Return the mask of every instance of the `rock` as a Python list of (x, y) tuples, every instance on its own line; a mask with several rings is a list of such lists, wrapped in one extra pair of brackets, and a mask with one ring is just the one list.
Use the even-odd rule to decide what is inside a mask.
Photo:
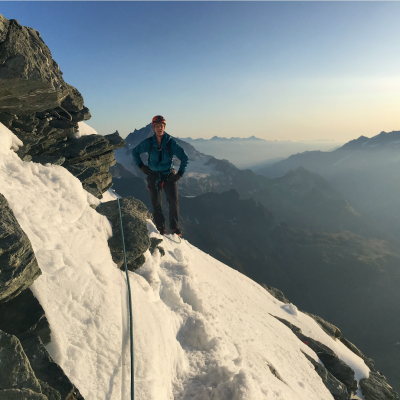
[(20, 340), (30, 335), (35, 334), (39, 336), (44, 344), (50, 343), (50, 338), (51, 332), (49, 324), (44, 311), (39, 302), (30, 289), (28, 288), (16, 297), (5, 303), (0, 303), (0, 330), (15, 336)]
[[(57, 391), (60, 395), (62, 400), (83, 400), (83, 398), (76, 387), (71, 382), (65, 374), (61, 367), (54, 362), (40, 339), (37, 335), (32, 335), (20, 341), (27, 357), (29, 358), (32, 369), (39, 380), (45, 382), (44, 389), (47, 393), (50, 393), (57, 399)], [(48, 389), (46, 385), (50, 386), (52, 389)]]
[(65, 158), (63, 157), (57, 157), (42, 155), (36, 155), (31, 158), (31, 162), (32, 161), (36, 163), (39, 163), (44, 165), (50, 163), (56, 165), (61, 165), (65, 162)]
[(350, 400), (350, 396), (348, 393), (347, 388), (343, 383), (338, 380), (323, 366), (312, 358), (307, 354), (303, 353), (308, 360), (312, 363), (316, 371), (321, 378), (324, 384), (330, 392), (335, 400)]
[(0, 303), (10, 300), (27, 288), (42, 274), (39, 267), (29, 239), (20, 226), (6, 200), (4, 196), (0, 194)]
[[(145, 261), (143, 254), (150, 246), (150, 242), (146, 220), (148, 211), (145, 205), (140, 201), (131, 197), (120, 198), (121, 211), (126, 252), (128, 270), (133, 271), (143, 264)], [(118, 204), (116, 200), (100, 204), (95, 210), (108, 218), (112, 225), (113, 229), (113, 235), (108, 241), (113, 259), (119, 268), (124, 269), (124, 262), (122, 240)]]
[(399, 396), (387, 382), (384, 375), (377, 371), (371, 371), (369, 377), (365, 379), (360, 380), (360, 384), (361, 390), (365, 400), (399, 400)]
[(165, 251), (163, 247), (159, 246), (158, 246), (163, 240), (164, 239), (153, 238), (150, 238), (150, 242), (151, 242), (149, 250), (152, 255), (156, 249), (158, 249), (162, 257), (163, 256), (165, 255)]
[(31, 28), (21, 26), (17, 20), (8, 20), (0, 15), (1, 22), (0, 27), (0, 37), (4, 39), (0, 45), (0, 109), (15, 114), (26, 114), (41, 111), (61, 105), (61, 102), (68, 96), (74, 97), (78, 95), (64, 81), (59, 66), (53, 59), (50, 51), (37, 31)]
[(6, 389), (4, 390), (0, 390), (0, 400), (51, 400), (43, 394), (39, 393), (37, 393), (29, 389)]
[(303, 311), (303, 313), (309, 316), (314, 319), (327, 334), (335, 339), (337, 338), (341, 338), (341, 332), (339, 328), (321, 318), (321, 317), (311, 314), (307, 312)]
[(30, 389), (34, 391), (40, 393), (41, 389), (40, 385), (32, 369), (28, 359), (24, 352), (20, 342), (17, 338), (2, 331), (0, 331), (0, 389)]
[(354, 370), (338, 357), (330, 348), (319, 342), (302, 334), (301, 329), (292, 324), (284, 319), (274, 316), (280, 321), (290, 328), (293, 332), (300, 340), (311, 348), (317, 355), (324, 365), (324, 366), (332, 375), (346, 386), (349, 393), (356, 393), (358, 386), (355, 376)]
[(40, 387), (41, 385), (42, 394), (46, 396), (48, 400), (61, 400), (61, 394), (56, 390), (47, 384), (47, 383), (40, 380), (39, 379)]
[(375, 361), (372, 359), (367, 357), (352, 343), (348, 340), (343, 337), (340, 338), (340, 339), (342, 343), (357, 355), (364, 360), (365, 364), (369, 367), (371, 371), (375, 371)]
[(261, 286), (265, 289), (274, 297), (278, 300), (286, 304), (290, 303), (290, 302), (285, 296), (282, 291), (273, 287), (265, 285), (266, 284), (261, 284)]

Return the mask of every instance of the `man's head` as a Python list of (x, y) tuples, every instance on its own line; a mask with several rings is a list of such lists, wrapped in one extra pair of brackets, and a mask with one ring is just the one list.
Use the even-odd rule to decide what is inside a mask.
[(152, 123), (156, 136), (161, 136), (164, 134), (166, 123), (166, 121), (164, 117), (160, 115), (156, 115), (152, 120)]

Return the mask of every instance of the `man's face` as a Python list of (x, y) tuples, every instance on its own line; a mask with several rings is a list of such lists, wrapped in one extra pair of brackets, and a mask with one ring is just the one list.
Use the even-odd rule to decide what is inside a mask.
[(165, 128), (165, 124), (163, 123), (156, 123), (154, 126), (154, 130), (156, 135), (158, 136), (162, 136), (164, 134)]

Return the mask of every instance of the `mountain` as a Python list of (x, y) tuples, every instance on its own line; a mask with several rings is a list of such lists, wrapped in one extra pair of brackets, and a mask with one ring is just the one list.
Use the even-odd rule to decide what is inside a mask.
[[(127, 198), (121, 200), (125, 237), (140, 230), (139, 225), (143, 223), (146, 230), (134, 242), (127, 240), (129, 246), (144, 238), (154, 244), (143, 253), (144, 263), (134, 272), (129, 272), (133, 299), (133, 328), (135, 359), (135, 399), (142, 400), (183, 399), (274, 399), (277, 393), (286, 400), (348, 400), (356, 394), (367, 400), (375, 400), (387, 394), (398, 400), (397, 395), (367, 357), (342, 335), (341, 330), (317, 316), (301, 312), (276, 289), (260, 285), (201, 251), (184, 239), (178, 244), (159, 235), (151, 221), (131, 224), (127, 214), (129, 204), (137, 204), (132, 216), (146, 210), (136, 199)], [(99, 200), (84, 190), (80, 181), (61, 166), (45, 165), (22, 161), (11, 149), (23, 144), (0, 124), (0, 183), (16, 221), (30, 240), (41, 275), (32, 286), (35, 302), (41, 305), (51, 329), (50, 342), (46, 344), (53, 359), (53, 366), (63, 370), (76, 387), (74, 394), (62, 395), (43, 380), (43, 366), (32, 371), (24, 356), (30, 354), (23, 337), (0, 331), (0, 368), (3, 384), (0, 393), (3, 398), (62, 399), (119, 399), (129, 397), (130, 383), (128, 331), (125, 277), (116, 264), (114, 256), (122, 257), (122, 243), (116, 252), (115, 243), (119, 241), (118, 218), (110, 216), (112, 224), (101, 214), (113, 208), (118, 213), (115, 200), (110, 198)], [(8, 325), (1, 319), (1, 326), (9, 331), (14, 326), (9, 310), (18, 311), (6, 302), (0, 308), (0, 315), (8, 315)], [(265, 213), (272, 229), (275, 225), (270, 214)], [(18, 382), (17, 389), (8, 383), (11, 379)], [(36, 354), (31, 359), (34, 366), (40, 354)], [(4, 238), (0, 236), (0, 247), (5, 244)], [(252, 209), (244, 218), (252, 218)], [(219, 221), (225, 230), (223, 215)], [(256, 235), (259, 226), (252, 224)], [(4, 369), (4, 354), (8, 363)]]
[(266, 140), (251, 136), (247, 138), (239, 138), (235, 137), (229, 138), (215, 136), (210, 139), (203, 139), (181, 138), (181, 140), (191, 144), (199, 151), (205, 154), (211, 155), (217, 159), (225, 159), (239, 168), (251, 168), (255, 165), (272, 161), (276, 162), (293, 154), (306, 151), (319, 150), (327, 151), (343, 144), (332, 141), (307, 141), (295, 142), (288, 140)]
[(400, 216), (398, 212), (400, 193), (400, 176), (398, 172), (400, 161), (400, 130), (391, 132), (383, 132), (371, 138), (361, 137), (347, 143), (337, 150), (330, 152), (313, 151), (296, 154), (286, 159), (256, 171), (258, 173), (270, 177), (277, 177), (282, 176), (288, 172), (301, 166), (322, 176), (359, 210), (375, 220), (380, 229), (385, 230), (397, 238), (400, 239)]

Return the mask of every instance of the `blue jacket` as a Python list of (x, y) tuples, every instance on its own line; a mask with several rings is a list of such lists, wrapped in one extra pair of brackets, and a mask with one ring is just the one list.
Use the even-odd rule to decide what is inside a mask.
[(160, 153), (160, 147), (157, 142), (155, 134), (140, 143), (132, 150), (132, 155), (136, 164), (139, 168), (143, 166), (143, 163), (139, 155), (144, 152), (148, 153), (150, 147), (150, 143), (154, 143), (151, 152), (148, 165), (150, 169), (156, 172), (162, 172), (163, 174), (167, 174), (171, 173), (173, 166), (173, 161), (167, 149), (167, 142), (171, 140), (171, 147), (172, 155), (176, 156), (181, 162), (179, 170), (184, 173), (188, 164), (189, 158), (181, 146), (168, 134), (164, 133), (161, 145), (161, 156)]

